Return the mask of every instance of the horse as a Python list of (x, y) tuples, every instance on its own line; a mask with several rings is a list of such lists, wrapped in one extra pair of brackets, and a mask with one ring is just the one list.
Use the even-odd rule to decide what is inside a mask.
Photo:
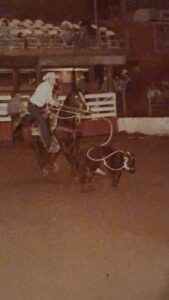
[(81, 185), (81, 189), (84, 191), (92, 187), (91, 181), (94, 174), (98, 174), (109, 177), (111, 179), (112, 187), (116, 188), (118, 186), (122, 172), (125, 171), (131, 173), (135, 173), (135, 159), (133, 154), (129, 151), (125, 152), (121, 150), (116, 150), (110, 146), (98, 146), (86, 150), (82, 149), (78, 152), (78, 169), (79, 181)]
[(56, 117), (57, 121), (57, 126), (54, 127), (53, 133), (59, 143), (61, 150), (64, 154), (67, 159), (76, 170), (76, 161), (78, 150), (79, 143), (81, 138), (81, 132), (80, 125), (83, 114), (88, 113), (90, 113), (89, 108), (82, 93), (77, 90), (72, 91), (74, 92), (68, 94)]
[(62, 151), (66, 158), (71, 164), (74, 170), (75, 169), (77, 152), (78, 150), (78, 145), (81, 137), (80, 124), (83, 114), (89, 113), (89, 109), (84, 97), (78, 90), (74, 90), (68, 94), (62, 104), (57, 108), (50, 107), (48, 110), (48, 121), (50, 124), (51, 135), (53, 147), (55, 151), (49, 152), (46, 148), (42, 136), (40, 132), (36, 133), (37, 129), (32, 122), (29, 122), (29, 114), (24, 116), (20, 123), (18, 127), (19, 129), (25, 125), (30, 125), (33, 130), (31, 137), (31, 144), (33, 149), (39, 166), (42, 174), (45, 176), (49, 174), (49, 168), (52, 167), (55, 173), (58, 169), (56, 159)]

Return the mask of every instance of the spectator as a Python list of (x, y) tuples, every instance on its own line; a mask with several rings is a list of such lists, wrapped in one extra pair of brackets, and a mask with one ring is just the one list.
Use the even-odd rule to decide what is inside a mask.
[(0, 32), (0, 36), (4, 38), (9, 38), (10, 32), (9, 27), (9, 23), (7, 19), (2, 19), (1, 21)]
[(10, 34), (9, 23), (7, 19), (2, 19), (0, 29), (0, 35), (4, 40), (4, 44), (6, 48), (9, 48), (10, 46), (10, 42), (9, 37), (10, 39)]
[(158, 86), (153, 83), (148, 87), (147, 94), (147, 98), (151, 100), (152, 101), (156, 102), (156, 101), (158, 102), (161, 98), (161, 91), (158, 87)]
[(101, 93), (108, 92), (108, 80), (106, 75), (104, 75), (103, 80), (100, 87), (100, 91)]
[(165, 81), (164, 80), (161, 84), (162, 88), (161, 89), (161, 96), (164, 101), (169, 104), (169, 83)]
[(18, 92), (14, 93), (13, 92), (12, 97), (8, 104), (8, 112), (10, 115), (13, 121), (16, 118), (20, 117), (20, 116), (25, 109), (24, 105), (21, 100), (21, 94)]
[(126, 77), (126, 108), (128, 116), (141, 116), (139, 115), (143, 113), (144, 106), (143, 108), (143, 101), (142, 97), (144, 88), (143, 87), (143, 81), (141, 77), (141, 74), (139, 66), (136, 66), (132, 68), (130, 72), (130, 77), (129, 74), (127, 79)]
[(62, 40), (65, 44), (69, 46), (73, 44), (73, 42), (75, 34), (73, 29), (73, 25), (68, 21), (63, 21), (61, 25), (62, 33), (61, 31), (60, 36)]
[(159, 102), (161, 99), (161, 90), (158, 88), (157, 87), (153, 82), (148, 88), (147, 91), (147, 98), (149, 102), (149, 114), (151, 117), (152, 113), (152, 108), (153, 104)]
[(79, 45), (81, 47), (88, 47), (86, 48), (96, 46), (97, 40), (96, 30), (89, 24), (86, 22), (80, 22), (80, 26), (81, 30), (80, 34)]
[(116, 93), (116, 101), (117, 113), (118, 117), (122, 117), (124, 114), (124, 106), (123, 108), (124, 102), (124, 93), (123, 95), (124, 90), (122, 89), (124, 89), (124, 85), (122, 81), (121, 80), (119, 75), (116, 75), (113, 81), (113, 85), (115, 93)]
[(120, 106), (123, 105), (123, 115), (125, 116), (127, 112), (127, 108), (129, 111), (130, 102), (130, 91), (129, 84), (131, 80), (130, 75), (129, 77), (128, 71), (127, 69), (123, 69), (118, 79), (118, 83), (119, 95)]
[(13, 141), (15, 143), (20, 140), (22, 140), (22, 138), (21, 131), (16, 130), (20, 121), (20, 119), (25, 113), (26, 109), (24, 105), (21, 100), (21, 94), (18, 92), (14, 92), (12, 95), (12, 97), (8, 104), (8, 113), (10, 114), (12, 123)]

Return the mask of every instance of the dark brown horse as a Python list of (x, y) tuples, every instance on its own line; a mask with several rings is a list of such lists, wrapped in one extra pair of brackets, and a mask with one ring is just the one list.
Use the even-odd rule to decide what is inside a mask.
[[(72, 164), (74, 170), (76, 166), (76, 161), (78, 146), (79, 141), (81, 134), (79, 127), (83, 114), (88, 113), (89, 110), (84, 97), (79, 91), (75, 90), (69, 93), (65, 99), (58, 108), (50, 108), (49, 111), (48, 119), (50, 126), (54, 151), (50, 152), (47, 150), (41, 134), (31, 134), (31, 144), (33, 149), (39, 166), (41, 170), (43, 175), (48, 175), (50, 167), (57, 171), (57, 158), (60, 152), (63, 152), (68, 161)], [(34, 121), (31, 120), (31, 115), (27, 114), (22, 118), (15, 131), (15, 134), (18, 134), (23, 127), (34, 126)]]
[(79, 141), (81, 136), (80, 125), (79, 127), (83, 114), (90, 112), (89, 110), (84, 97), (79, 91), (75, 90), (69, 93), (63, 102), (60, 106), (59, 109), (51, 108), (50, 112), (51, 132), (53, 141), (55, 145), (53, 146), (57, 146), (57, 141), (60, 146), (60, 150), (53, 153), (49, 153), (46, 149), (41, 139), (36, 136), (32, 138), (32, 145), (35, 152), (38, 163), (42, 171), (43, 175), (48, 175), (48, 169), (52, 166), (54, 169), (54, 171), (57, 170), (57, 158), (61, 151), (65, 155), (66, 159), (72, 164), (73, 169), (76, 169), (76, 161)]
[(77, 154), (79, 142), (81, 135), (80, 127), (79, 127), (82, 117), (85, 113), (89, 112), (89, 110), (84, 97), (79, 91), (74, 91), (67, 96), (60, 109), (57, 116), (57, 125), (53, 131), (53, 133), (58, 141), (60, 145), (61, 149), (68, 160), (74, 167), (77, 155)]

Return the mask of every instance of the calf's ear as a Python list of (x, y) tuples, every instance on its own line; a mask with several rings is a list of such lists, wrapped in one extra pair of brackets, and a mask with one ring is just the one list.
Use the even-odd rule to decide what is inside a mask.
[(134, 158), (133, 152), (132, 154), (130, 151), (127, 151), (126, 154), (128, 156), (132, 159)]

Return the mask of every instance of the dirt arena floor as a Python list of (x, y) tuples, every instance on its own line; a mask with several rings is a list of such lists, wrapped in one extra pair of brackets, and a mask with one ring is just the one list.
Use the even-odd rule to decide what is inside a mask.
[(5, 300), (169, 300), (169, 138), (159, 137), (120, 136), (113, 139), (116, 149), (130, 150), (135, 154), (137, 170), (136, 174), (123, 174), (118, 190), (111, 188), (108, 178), (96, 176), (93, 181), (94, 190), (87, 193), (81, 193), (77, 182), (72, 178), (69, 165), (61, 155), (59, 162), (60, 171), (57, 176), (43, 179), (40, 174), (32, 150), (26, 145), (0, 147), (0, 299)]

